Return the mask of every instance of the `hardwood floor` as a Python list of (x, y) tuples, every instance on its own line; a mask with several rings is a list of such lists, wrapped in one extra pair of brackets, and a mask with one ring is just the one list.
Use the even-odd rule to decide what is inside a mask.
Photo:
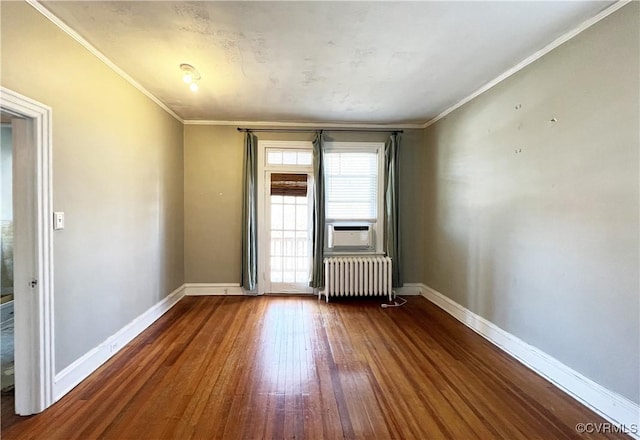
[[(187, 297), (74, 390), (42, 414), (23, 418), (2, 418), (2, 439), (13, 439), (302, 439), (557, 439), (580, 438), (575, 429), (577, 423), (606, 422), (424, 299), (412, 296), (403, 308), (381, 309), (379, 301), (352, 301), (327, 304), (312, 297)], [(588, 434), (584, 438), (628, 438), (622, 435)]]

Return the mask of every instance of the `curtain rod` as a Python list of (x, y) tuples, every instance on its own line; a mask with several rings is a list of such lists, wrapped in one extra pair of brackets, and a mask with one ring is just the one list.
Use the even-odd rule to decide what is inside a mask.
[(352, 128), (354, 129), (346, 128), (324, 129), (301, 129), (267, 128), (247, 128), (237, 127), (237, 130), (241, 132), (305, 132), (314, 133), (318, 131), (331, 132), (362, 132), (364, 133), (369, 132), (392, 133), (403, 133), (403, 130), (383, 129), (362, 129)]

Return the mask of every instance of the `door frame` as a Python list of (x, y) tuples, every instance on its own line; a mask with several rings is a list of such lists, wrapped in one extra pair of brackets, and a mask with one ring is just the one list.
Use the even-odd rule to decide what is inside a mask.
[[(267, 189), (265, 180), (266, 172), (278, 172), (278, 166), (267, 167), (266, 158), (266, 152), (267, 148), (305, 150), (313, 151), (313, 145), (311, 141), (282, 141), (258, 140), (258, 157), (257, 168), (258, 178), (257, 191), (258, 199), (257, 203), (258, 233), (257, 241), (258, 257), (258, 281), (257, 279), (258, 294), (263, 296), (266, 292), (266, 286), (271, 283), (267, 278), (267, 261), (270, 256), (270, 244), (267, 239), (269, 236), (269, 225), (267, 221), (268, 217), (266, 214), (266, 193)], [(312, 168), (308, 170), (301, 167), (300, 172), (312, 172)], [(297, 171), (287, 171), (295, 173)]]
[(27, 193), (14, 198), (14, 217), (26, 218), (27, 224), (32, 225), (33, 230), (28, 230), (23, 240), (26, 251), (18, 255), (13, 267), (33, 268), (32, 273), (20, 273), (19, 286), (14, 282), (15, 334), (14, 338), (15, 380), (15, 412), (20, 415), (40, 413), (54, 402), (53, 389), (55, 373), (54, 356), (54, 330), (53, 235), (52, 184), (52, 108), (4, 87), (0, 87), (0, 109), (25, 120), (26, 133), (23, 148), (27, 148), (24, 157), (26, 163), (14, 164), (14, 182), (18, 173), (28, 189)]

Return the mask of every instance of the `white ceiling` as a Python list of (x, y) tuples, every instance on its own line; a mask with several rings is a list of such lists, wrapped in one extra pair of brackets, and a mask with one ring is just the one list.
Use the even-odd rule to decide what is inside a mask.
[[(42, 4), (114, 63), (185, 120), (315, 122), (408, 124), (426, 122), (557, 38), (613, 3), (593, 1), (470, 2), (284, 2), (54, 1)], [(193, 64), (202, 74), (199, 91), (194, 93), (181, 81), (180, 63)]]

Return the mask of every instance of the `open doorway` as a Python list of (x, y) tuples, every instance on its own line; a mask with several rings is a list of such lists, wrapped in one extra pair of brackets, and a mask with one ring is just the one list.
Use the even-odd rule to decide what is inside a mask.
[(5, 112), (0, 112), (0, 262), (0, 388), (3, 398), (13, 398), (15, 382), (14, 373), (14, 285), (13, 268), (14, 264), (13, 253), (13, 163), (12, 116)]
[[(13, 392), (13, 413), (20, 415), (34, 414), (42, 411), (54, 402), (53, 292), (53, 272), (51, 168), (51, 108), (0, 86), (0, 111), (3, 129), (1, 170), (2, 198), (0, 218), (2, 222), (2, 294), (9, 294), (9, 285), (11, 289), (11, 300), (3, 300), (13, 306), (13, 315), (2, 319), (3, 328), (9, 328), (13, 331), (3, 334), (2, 389), (8, 393)], [(2, 411), (3, 417), (9, 412), (3, 394)], [(13, 369), (10, 359), (13, 353)]]

